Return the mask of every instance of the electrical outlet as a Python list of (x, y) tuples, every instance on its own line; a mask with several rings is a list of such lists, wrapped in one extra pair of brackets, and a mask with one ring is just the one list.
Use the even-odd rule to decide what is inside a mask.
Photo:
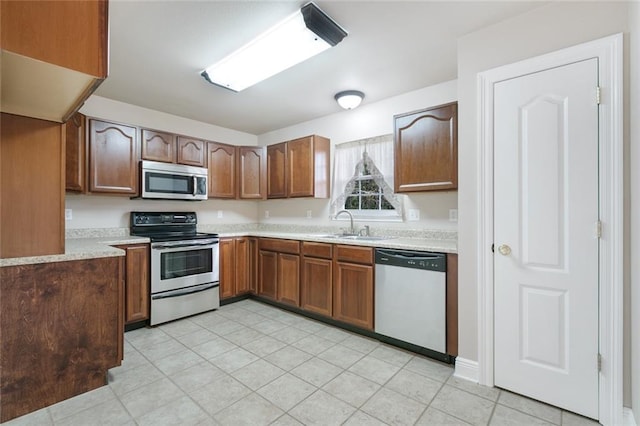
[(408, 220), (411, 221), (419, 221), (420, 219), (420, 210), (418, 209), (409, 209), (408, 212)]
[(270, 217), (270, 214), (268, 210), (265, 210), (264, 213), (264, 218), (267, 219)]
[(223, 210), (218, 210), (217, 214), (217, 218), (223, 218)]
[(306, 217), (309, 219), (313, 218), (312, 217), (312, 210), (307, 210), (306, 213)]
[(72, 220), (72, 209), (65, 209), (65, 220)]
[(450, 209), (449, 212), (449, 221), (453, 222), (457, 222), (458, 220), (458, 210), (456, 209)]

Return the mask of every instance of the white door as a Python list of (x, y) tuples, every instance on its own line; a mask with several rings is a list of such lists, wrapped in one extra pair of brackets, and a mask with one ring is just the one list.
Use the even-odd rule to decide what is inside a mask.
[(598, 240), (596, 229), (598, 218), (598, 109), (596, 102), (596, 87), (598, 83), (597, 59), (590, 59), (500, 82), (494, 86), (494, 269), (495, 385), (594, 418), (598, 418)]

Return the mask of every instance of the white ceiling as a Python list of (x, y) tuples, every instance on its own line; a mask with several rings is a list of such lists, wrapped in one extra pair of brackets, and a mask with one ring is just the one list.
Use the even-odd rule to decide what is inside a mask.
[(317, 5), (350, 33), (341, 43), (317, 56), (239, 93), (235, 93), (208, 83), (199, 75), (201, 71), (304, 5), (307, 1), (145, 1), (111, 0), (110, 5), (110, 74), (95, 93), (100, 96), (253, 134), (259, 134), (341, 111), (333, 97), (336, 92), (352, 89), (366, 93), (364, 104), (457, 78), (457, 37), (545, 4), (540, 2), (456, 1), (314, 1)]

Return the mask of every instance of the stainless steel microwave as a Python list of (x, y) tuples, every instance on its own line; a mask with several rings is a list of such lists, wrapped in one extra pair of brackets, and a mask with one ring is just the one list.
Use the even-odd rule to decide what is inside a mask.
[(206, 200), (208, 195), (208, 170), (205, 168), (176, 164), (150, 161), (140, 161), (141, 177), (141, 198), (162, 199), (195, 200)]

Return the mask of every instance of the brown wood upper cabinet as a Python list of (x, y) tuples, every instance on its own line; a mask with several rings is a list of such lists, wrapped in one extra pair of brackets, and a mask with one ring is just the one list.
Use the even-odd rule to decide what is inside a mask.
[[(57, 122), (65, 122), (82, 104), (106, 77), (108, 70), (108, 2), (104, 0), (92, 1), (0, 1), (0, 56), (0, 73), (3, 79), (3, 88), (0, 101), (1, 111)], [(45, 85), (32, 83), (35, 81), (47, 81)]]
[(89, 178), (89, 191), (96, 192), (131, 195), (138, 193), (138, 147), (136, 135), (136, 128), (127, 125), (112, 123), (94, 119), (89, 119), (89, 160), (90, 165)]
[(410, 192), (457, 189), (457, 166), (458, 160), (457, 137), (457, 103), (451, 103), (432, 108), (394, 116), (395, 185), (395, 192)]
[(65, 190), (70, 191), (83, 193), (87, 190), (86, 180), (86, 117), (80, 113), (76, 113), (65, 123), (66, 145), (66, 163)]
[(329, 166), (330, 160), (330, 143), (329, 139), (316, 135), (312, 135), (267, 147), (267, 198), (307, 197), (328, 198), (330, 186), (329, 182), (330, 176)]
[(214, 142), (208, 142), (209, 179), (209, 198), (246, 199), (264, 199), (266, 195), (266, 166), (265, 147), (236, 146)]
[(174, 163), (176, 162), (176, 137), (174, 134), (145, 129), (141, 129), (141, 159), (154, 161)]
[(183, 136), (177, 136), (177, 163), (199, 167), (206, 167), (207, 155), (206, 142), (202, 140), (199, 140)]

